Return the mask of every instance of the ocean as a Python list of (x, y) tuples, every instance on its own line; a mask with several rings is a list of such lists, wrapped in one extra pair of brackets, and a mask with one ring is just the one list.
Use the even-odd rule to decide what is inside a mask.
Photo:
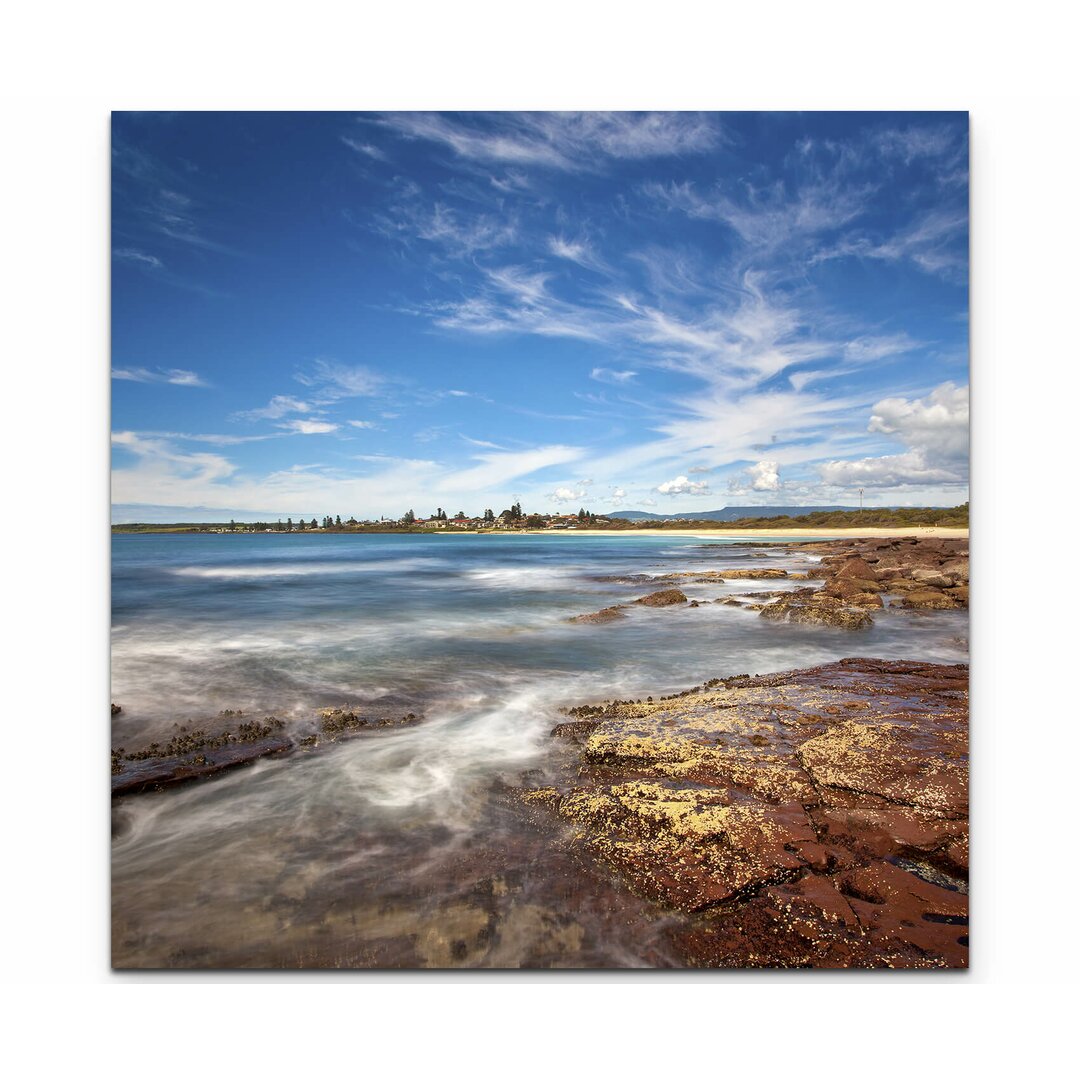
[(715, 678), (799, 668), (854, 655), (953, 663), (967, 660), (967, 612), (882, 611), (864, 632), (782, 623), (711, 601), (759, 590), (798, 587), (803, 581), (737, 581), (679, 586), (699, 607), (628, 608), (625, 618), (605, 625), (571, 624), (568, 618), (629, 601), (662, 587), (603, 578), (763, 566), (806, 571), (814, 557), (692, 535), (118, 535), (113, 538), (112, 700), (123, 707), (113, 719), (113, 745), (131, 749), (166, 740), (182, 725), (212, 729), (224, 709), (277, 718), (297, 737), (318, 731), (318, 708), (345, 706), (371, 717), (421, 716), (414, 726), (388, 727), (169, 791), (119, 800), (115, 808), (113, 860), (114, 964), (119, 967), (665, 966), (677, 962), (666, 943), (664, 917), (579, 859), (560, 826), (528, 823), (507, 804), (505, 789), (567, 767), (567, 750), (548, 735), (568, 705), (670, 693)]

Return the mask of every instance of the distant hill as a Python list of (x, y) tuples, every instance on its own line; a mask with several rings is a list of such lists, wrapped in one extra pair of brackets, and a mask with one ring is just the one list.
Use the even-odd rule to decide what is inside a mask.
[(790, 516), (795, 517), (813, 513), (857, 510), (857, 507), (834, 505), (828, 506), (730, 506), (718, 510), (699, 512), (683, 512), (675, 514), (659, 514), (641, 511), (620, 511), (607, 515), (633, 521), (651, 520), (660, 521), (687, 520), (696, 521), (733, 521), (750, 518), (760, 518)]

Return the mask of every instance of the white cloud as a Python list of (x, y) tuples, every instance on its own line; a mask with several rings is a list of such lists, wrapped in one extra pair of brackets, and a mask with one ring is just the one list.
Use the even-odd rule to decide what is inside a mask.
[(581, 487), (575, 488), (563, 486), (556, 488), (553, 492), (549, 493), (548, 497), (552, 502), (560, 503), (577, 502), (584, 499), (588, 496), (587, 490)]
[(358, 429), (379, 429), (379, 425), (372, 421), (358, 420), (349, 420), (348, 425)]
[(303, 435), (327, 434), (337, 431), (339, 425), (325, 421), (301, 419), (293, 419), (278, 425), (281, 429)]
[(135, 263), (150, 269), (162, 269), (164, 265), (161, 259), (156, 256), (131, 248), (114, 249), (113, 255), (118, 258)]
[(235, 419), (257, 420), (264, 419), (279, 419), (291, 412), (308, 413), (312, 408), (309, 403), (287, 395), (275, 395), (266, 406), (261, 408), (239, 412), (233, 415)]
[(893, 435), (914, 449), (936, 459), (951, 461), (966, 460), (969, 442), (969, 391), (967, 386), (959, 387), (949, 381), (938, 387), (923, 399), (909, 400), (897, 397), (885, 399), (875, 404), (867, 431)]
[(408, 245), (417, 240), (436, 245), (449, 257), (469, 259), (478, 253), (483, 253), (514, 243), (518, 236), (518, 226), (511, 212), (499, 214), (466, 214), (441, 202), (430, 204), (415, 186), (408, 186), (385, 213), (355, 224), (373, 228), (385, 236)]
[(687, 476), (681, 475), (674, 479), (661, 483), (655, 490), (662, 494), (670, 496), (681, 495), (706, 495), (711, 494), (707, 481), (694, 482), (689, 480)]
[(571, 241), (560, 235), (549, 237), (548, 244), (549, 251), (555, 256), (575, 263), (587, 269), (603, 272), (609, 269), (604, 261), (591, 247), (588, 243), (582, 240)]
[(378, 147), (372, 144), (346, 136), (342, 136), (341, 141), (355, 151), (373, 159), (380, 161), (386, 161), (387, 157), (386, 153)]
[(815, 253), (808, 262), (813, 265), (832, 259), (850, 257), (896, 262), (909, 261), (927, 273), (953, 281), (960, 281), (965, 277), (967, 268), (967, 250), (962, 240), (968, 226), (968, 213), (963, 207), (955, 209), (941, 209), (930, 211), (884, 240), (867, 236), (847, 236), (832, 246)]
[(846, 488), (919, 486), (932, 484), (961, 485), (966, 484), (968, 471), (968, 431), (969, 411), (968, 388), (946, 382), (922, 399), (887, 398), (874, 405), (867, 431), (891, 436), (908, 447), (904, 453), (850, 460), (832, 460), (818, 466), (824, 483)]
[(703, 113), (556, 113), (488, 113), (484, 126), (443, 113), (408, 113), (387, 115), (381, 122), (402, 137), (442, 143), (460, 157), (475, 161), (540, 166), (575, 172), (594, 171), (602, 166), (604, 159), (643, 159), (703, 151), (717, 145), (723, 137), (715, 118)]
[(909, 452), (904, 454), (847, 461), (834, 461), (823, 464), (819, 471), (824, 483), (842, 488), (877, 487), (887, 488), (938, 483), (957, 483), (962, 480), (953, 470), (929, 466), (921, 453)]
[(171, 369), (166, 372), (166, 381), (171, 385), (203, 387), (208, 385), (203, 379), (194, 372), (180, 369)]
[(469, 496), (553, 465), (565, 464), (578, 459), (582, 456), (582, 450), (576, 446), (552, 445), (520, 451), (479, 454), (476, 458), (481, 464), (447, 476), (438, 486), (437, 490)]
[(779, 464), (774, 461), (761, 461), (747, 470), (751, 483), (751, 488), (756, 491), (775, 491), (780, 489)]
[(310, 370), (297, 373), (295, 377), (300, 383), (315, 389), (317, 403), (330, 403), (344, 398), (376, 395), (384, 389), (386, 381), (385, 377), (363, 365), (347, 365), (331, 360), (320, 359), (315, 361)]
[[(180, 451), (163, 440), (143, 437), (132, 431), (115, 432), (112, 437), (113, 446), (133, 454), (138, 460), (138, 469), (115, 469), (113, 473), (112, 495), (115, 502), (156, 502), (189, 505), (194, 501), (187, 497), (188, 491), (212, 489), (215, 485), (232, 477), (236, 467), (222, 455), (205, 452), (192, 453)], [(128, 482), (137, 477), (137, 483)]]
[(866, 212), (868, 186), (845, 186), (831, 178), (826, 180), (815, 180), (790, 194), (780, 182), (759, 187), (746, 183), (732, 193), (716, 188), (703, 195), (690, 183), (645, 184), (644, 193), (670, 208), (681, 211), (691, 218), (715, 221), (727, 225), (759, 256), (797, 239), (805, 239), (839, 229)]
[(952, 157), (963, 152), (964, 142), (956, 140), (954, 132), (944, 125), (933, 127), (910, 127), (903, 129), (889, 129), (877, 133), (871, 141), (883, 158), (894, 158), (909, 164), (916, 159), (947, 156)]
[(206, 387), (210, 385), (195, 372), (183, 369), (157, 369), (152, 371), (147, 368), (113, 368), (111, 373), (112, 379), (149, 383), (163, 383), (172, 385), (194, 387)]
[(594, 367), (590, 373), (590, 378), (597, 381), (617, 385), (623, 385), (633, 380), (638, 373), (631, 370), (620, 370), (602, 367)]

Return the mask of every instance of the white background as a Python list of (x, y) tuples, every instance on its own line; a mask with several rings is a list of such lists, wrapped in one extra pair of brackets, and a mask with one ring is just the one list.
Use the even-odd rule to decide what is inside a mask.
[[(1074, 774), (1077, 760), (1075, 670), (1076, 433), (1078, 177), (1075, 13), (1063, 4), (772, 2), (737, 7), (726, 3), (453, 2), (400, 4), (392, 14), (357, 4), (141, 3), (19, 5), (3, 22), (2, 323), (5, 667), (0, 774), (5, 826), (3, 896), (4, 1059), (16, 1075), (60, 1076), (77, 1067), (173, 1076), (262, 1073), (507, 1071), (515, 1075), (783, 1071), (803, 1075), (867, 1072), (876, 1077), (992, 1068), (1058, 1072), (1051, 1060), (1071, 1042), (1065, 1000), (1076, 978)], [(967, 109), (971, 111), (973, 246), (973, 684), (974, 802), (973, 967), (967, 974), (661, 973), (114, 975), (108, 969), (108, 724), (108, 129), (110, 109), (270, 109)]]

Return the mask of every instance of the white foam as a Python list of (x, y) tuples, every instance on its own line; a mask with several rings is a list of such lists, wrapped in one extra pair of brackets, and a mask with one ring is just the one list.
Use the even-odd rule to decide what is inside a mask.
[(567, 579), (585, 568), (575, 565), (562, 565), (555, 567), (540, 566), (526, 567), (490, 567), (466, 570), (463, 575), (466, 580), (486, 587), (497, 588), (538, 589), (542, 590), (560, 586), (566, 583)]

